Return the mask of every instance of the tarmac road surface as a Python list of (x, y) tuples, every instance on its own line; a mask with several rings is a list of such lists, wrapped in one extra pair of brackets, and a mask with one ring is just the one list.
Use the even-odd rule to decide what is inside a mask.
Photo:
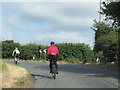
[[(49, 63), (43, 62), (29, 62), (21, 61), (20, 64), (20, 66), (24, 67), (30, 74), (36, 78), (34, 79), (36, 79), (34, 84), (34, 88), (118, 88), (118, 71), (116, 70), (109, 69), (97, 66), (92, 66), (80, 64), (58, 64), (59, 68), (59, 74), (57, 76), (56, 80), (53, 79), (51, 74), (49, 74)], [(9, 61), (9, 63), (14, 64), (13, 61)]]

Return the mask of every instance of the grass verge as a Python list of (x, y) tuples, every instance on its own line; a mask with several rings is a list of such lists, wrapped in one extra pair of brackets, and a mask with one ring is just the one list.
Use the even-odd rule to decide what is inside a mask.
[(16, 81), (12, 87), (13, 88), (31, 88), (32, 87), (33, 79), (31, 75), (29, 74), (24, 77), (18, 78), (14, 78), (18, 81), (17, 82)]
[(2, 61), (0, 61), (0, 73), (2, 73)]
[[(30, 86), (32, 83), (31, 75), (23, 68), (15, 65), (13, 65), (3, 62), (3, 65), (1, 65), (5, 68), (2, 70), (5, 70), (5, 73), (2, 72), (2, 88), (21, 88), (30, 87)], [(6, 68), (5, 67), (7, 67), (7, 71)]]
[(8, 68), (5, 62), (0, 61), (0, 73), (4, 73), (8, 72)]

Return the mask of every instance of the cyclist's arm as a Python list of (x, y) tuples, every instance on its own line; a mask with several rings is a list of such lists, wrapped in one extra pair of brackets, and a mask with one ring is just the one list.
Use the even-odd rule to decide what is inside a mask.
[(13, 50), (12, 56), (14, 56), (14, 52)]
[(59, 58), (60, 54), (58, 48), (57, 49), (57, 55)]

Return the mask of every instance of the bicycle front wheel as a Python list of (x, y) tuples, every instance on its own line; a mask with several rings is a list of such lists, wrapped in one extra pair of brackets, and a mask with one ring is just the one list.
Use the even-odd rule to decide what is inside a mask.
[(14, 62), (17, 66), (17, 61), (15, 61)]

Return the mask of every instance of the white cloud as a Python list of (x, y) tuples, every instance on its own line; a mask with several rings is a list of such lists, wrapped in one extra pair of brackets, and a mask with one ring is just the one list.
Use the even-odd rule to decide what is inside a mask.
[(0, 2), (0, 42), (2, 38), (2, 4)]
[[(79, 17), (77, 18), (88, 16), (86, 17), (91, 17), (96, 16), (94, 11), (97, 10), (95, 11), (99, 10), (99, 6), (98, 5), (100, 4), (96, 3), (78, 3), (80, 2), (76, 3), (75, 2), (73, 3), (57, 3), (53, 2), (55, 3), (24, 3), (20, 4), (22, 3), (16, 3), (12, 5), (14, 5), (19, 8), (19, 9), (25, 13), (34, 17), (45, 17), (54, 19), (59, 20), (62, 18), (73, 18), (73, 19)], [(72, 17), (70, 16), (72, 15), (74, 16)], [(74, 15), (77, 15), (77, 17), (75, 16)]]
[(10, 31), (9, 28), (4, 28), (3, 26), (2, 33), (2, 40), (13, 40), (13, 35)]
[[(35, 31), (36, 29), (36, 27), (29, 22), (24, 20), (21, 16), (22, 15), (17, 14), (13, 14), (15, 15), (10, 16), (9, 20), (8, 18), (4, 18), (4, 20), (5, 22), (3, 23), (11, 27), (17, 28), (18, 30), (22, 29), (26, 30)], [(6, 19), (8, 20), (5, 20)]]
[[(12, 38), (19, 41), (23, 43), (39, 41), (41, 42), (45, 41), (47, 42), (53, 40), (54, 40), (57, 42), (74, 42), (74, 43), (78, 42), (90, 44), (92, 43), (92, 38), (94, 37), (89, 37), (91, 32), (93, 32), (93, 30), (90, 31), (90, 28), (97, 14), (95, 16), (94, 13), (97, 13), (97, 9), (95, 9), (99, 7), (94, 3), (95, 4), (91, 4), (95, 6), (87, 6), (90, 4), (86, 4), (86, 9), (83, 5), (81, 10), (81, 5), (83, 4), (77, 3), (68, 3), (27, 3), (17, 3), (13, 2), (15, 3), (5, 3), (8, 7), (8, 9), (3, 9), (7, 11), (14, 11), (10, 16), (8, 12), (7, 14), (3, 12), (3, 13), (7, 17), (3, 18), (5, 23), (2, 24), (5, 24), (7, 28), (8, 27), (5, 32), (9, 33), (8, 34), (7, 38)], [(15, 30), (19, 30), (21, 29), (26, 31), (27, 29), (28, 33), (27, 32), (24, 34), (30, 34), (32, 30), (33, 33), (33, 37), (32, 35), (30, 38), (29, 40), (29, 36), (21, 35), (21, 37), (20, 39), (14, 35), (14, 36), (12, 35), (14, 30), (14, 29), (9, 28), (12, 27), (17, 29)], [(9, 8), (10, 7), (12, 7), (12, 10), (10, 9)], [(77, 12), (81, 11), (81, 13), (79, 13)], [(83, 10), (86, 10), (85, 13)], [(89, 12), (91, 11), (92, 13)], [(20, 37), (19, 33), (18, 34)], [(77, 6), (75, 5), (77, 4)], [(66, 11), (67, 9), (67, 13)], [(8, 32), (7, 30), (8, 28)], [(90, 8), (92, 9), (89, 9)]]
[[(68, 4), (64, 3), (60, 4), (58, 2), (56, 6), (55, 3), (50, 4), (48, 3), (24, 3), (20, 4), (22, 3), (14, 4), (16, 3), (12, 4), (19, 9), (18, 10), (22, 11), (23, 15), (18, 14), (13, 15), (9, 21), (10, 21), (11, 25), (13, 25), (19, 28), (22, 28), (33, 31), (40, 30), (44, 30), (48, 29), (49, 31), (53, 30), (57, 28), (62, 28), (62, 30), (69, 30), (74, 28), (75, 31), (75, 29), (80, 30), (80, 28), (88, 27), (88, 26), (92, 25), (93, 21), (93, 17), (89, 15), (88, 16), (88, 17), (83, 16), (75, 17), (76, 16), (72, 17), (71, 18), (68, 14), (67, 16), (62, 13), (65, 13), (61, 11), (58, 9), (63, 9), (64, 11), (64, 6), (68, 7), (67, 8), (71, 6), (73, 4)], [(30, 22), (34, 22), (33, 21), (41, 23), (44, 23), (43, 27), (36, 27), (36, 26), (31, 24)], [(75, 7), (74, 5), (73, 9)], [(76, 7), (79, 8), (81, 7)], [(87, 11), (86, 12), (87, 14)]]
[(3, 2), (99, 2), (99, 0), (0, 0)]
[(36, 41), (48, 41), (48, 40), (50, 41), (55, 40), (53, 41), (61, 43), (64, 42), (76, 43), (80, 42), (81, 43), (86, 43), (89, 38), (80, 36), (79, 34), (74, 32), (75, 33), (71, 32), (61, 32), (57, 33), (53, 33), (43, 34), (36, 35), (36, 39), (35, 37)]

